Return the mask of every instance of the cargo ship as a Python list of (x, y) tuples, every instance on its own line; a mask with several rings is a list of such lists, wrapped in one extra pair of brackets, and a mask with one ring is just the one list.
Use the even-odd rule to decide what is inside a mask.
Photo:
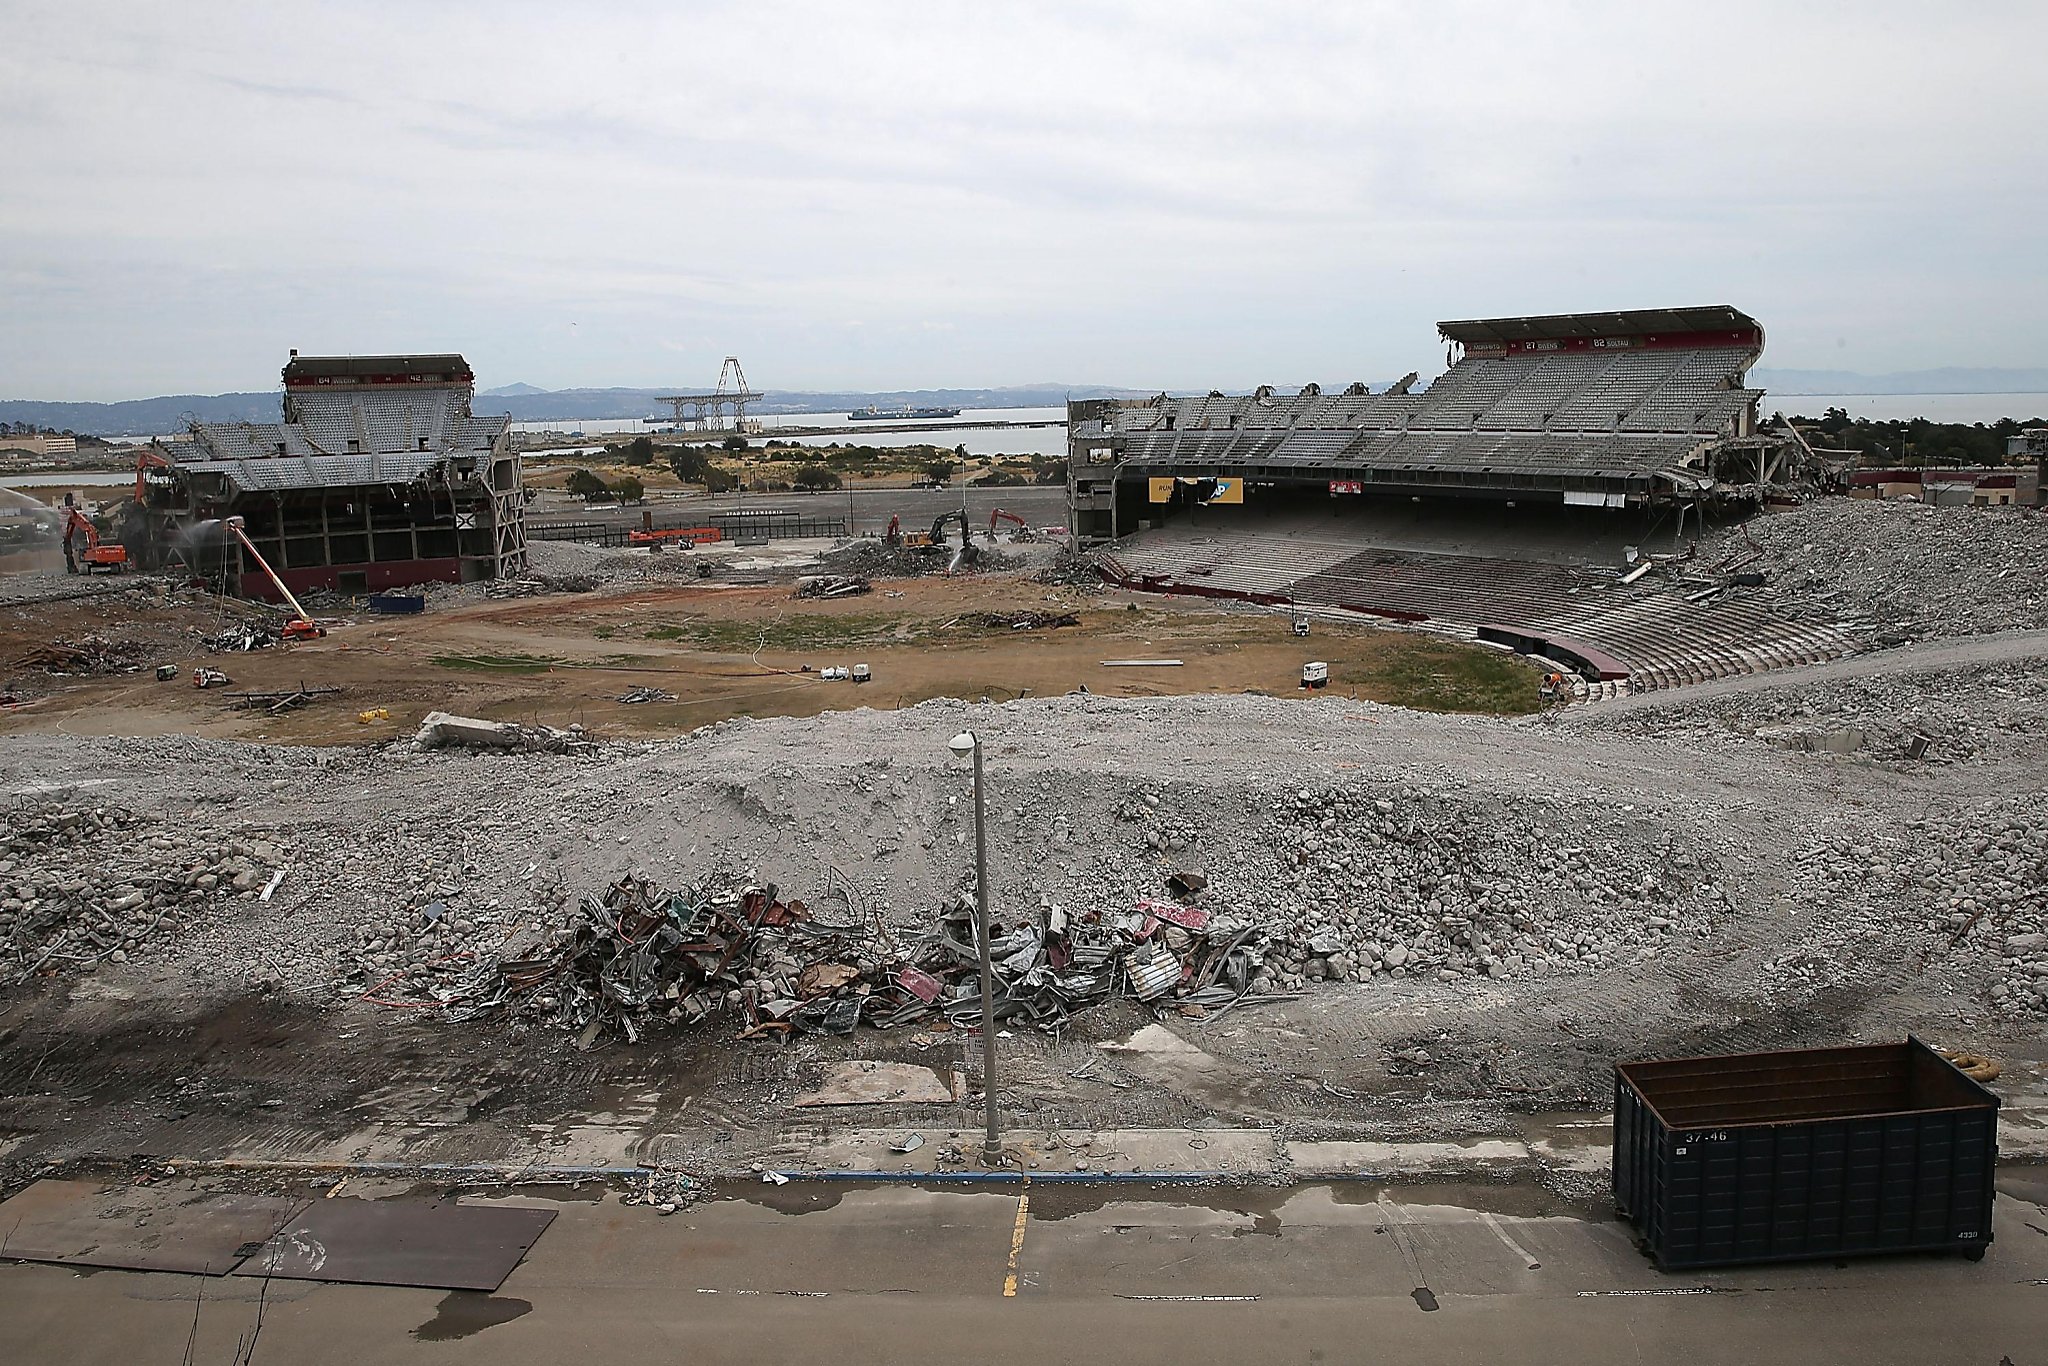
[(850, 421), (887, 421), (954, 418), (960, 416), (960, 409), (953, 407), (916, 407), (905, 405), (893, 408), (884, 408), (870, 405), (852, 411), (847, 415)]

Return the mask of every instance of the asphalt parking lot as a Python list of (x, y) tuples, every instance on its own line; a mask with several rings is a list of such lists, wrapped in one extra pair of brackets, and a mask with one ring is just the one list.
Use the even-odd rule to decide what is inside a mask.
[[(1522, 1184), (1406, 1187), (1351, 1183), (1241, 1188), (1155, 1184), (933, 1188), (794, 1182), (787, 1186), (730, 1186), (667, 1217), (592, 1190), (506, 1197), (558, 1210), (554, 1223), (495, 1294), (16, 1265), (0, 1266), (0, 1335), (20, 1362), (105, 1362), (262, 1360), (314, 1364), (420, 1358), (512, 1366), (573, 1360), (1134, 1362), (1666, 1362), (2040, 1363), (2048, 1351), (2048, 1185), (2024, 1168), (2005, 1183), (1992, 1251), (1984, 1261), (1913, 1256), (1662, 1275), (1643, 1260), (1624, 1226)], [(357, 1185), (341, 1198), (423, 1194)]]

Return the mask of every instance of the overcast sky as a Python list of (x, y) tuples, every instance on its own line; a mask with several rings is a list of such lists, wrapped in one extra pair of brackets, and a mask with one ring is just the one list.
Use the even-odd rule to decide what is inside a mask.
[(289, 347), (312, 353), (461, 350), (492, 384), (708, 386), (733, 352), (757, 388), (895, 388), (1059, 382), (1175, 387), (1387, 378), (1442, 368), (1435, 319), (1683, 304), (1734, 303), (1764, 322), (1769, 366), (1883, 371), (1949, 365), (2048, 365), (2048, 91), (2039, 78), (2048, 4), (2000, 3), (1226, 4), (498, 3), (0, 3), (0, 398), (89, 399), (272, 388)]

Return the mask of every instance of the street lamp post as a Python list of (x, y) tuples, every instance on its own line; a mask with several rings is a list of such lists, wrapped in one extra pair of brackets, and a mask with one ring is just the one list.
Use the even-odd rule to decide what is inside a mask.
[(1002, 1147), (998, 1129), (995, 1039), (995, 1022), (993, 1016), (993, 977), (990, 941), (989, 885), (986, 853), (983, 751), (979, 736), (973, 732), (961, 732), (948, 743), (954, 755), (973, 759), (977, 913), (976, 930), (980, 977), (985, 1126), (984, 1164), (992, 1168), (1001, 1164)]

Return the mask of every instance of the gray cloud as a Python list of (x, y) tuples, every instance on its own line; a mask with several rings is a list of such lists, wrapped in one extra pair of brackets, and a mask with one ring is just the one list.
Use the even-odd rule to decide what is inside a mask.
[(903, 5), (129, 4), (85, 2), (38, 11), (1, 6), (0, 393), (61, 399), (252, 387), (273, 375), (284, 351), (458, 347), (494, 382), (655, 384), (706, 381), (729, 351), (771, 388), (1074, 381), (1161, 385), (1384, 377), (1440, 360), (1430, 323), (1447, 316), (1729, 301), (1764, 319), (1774, 365), (1880, 369), (2041, 362), (2044, 94), (2009, 65), (2048, 36), (2039, 5), (1793, 7), (1744, 4), (1081, 5), (951, 8)]

